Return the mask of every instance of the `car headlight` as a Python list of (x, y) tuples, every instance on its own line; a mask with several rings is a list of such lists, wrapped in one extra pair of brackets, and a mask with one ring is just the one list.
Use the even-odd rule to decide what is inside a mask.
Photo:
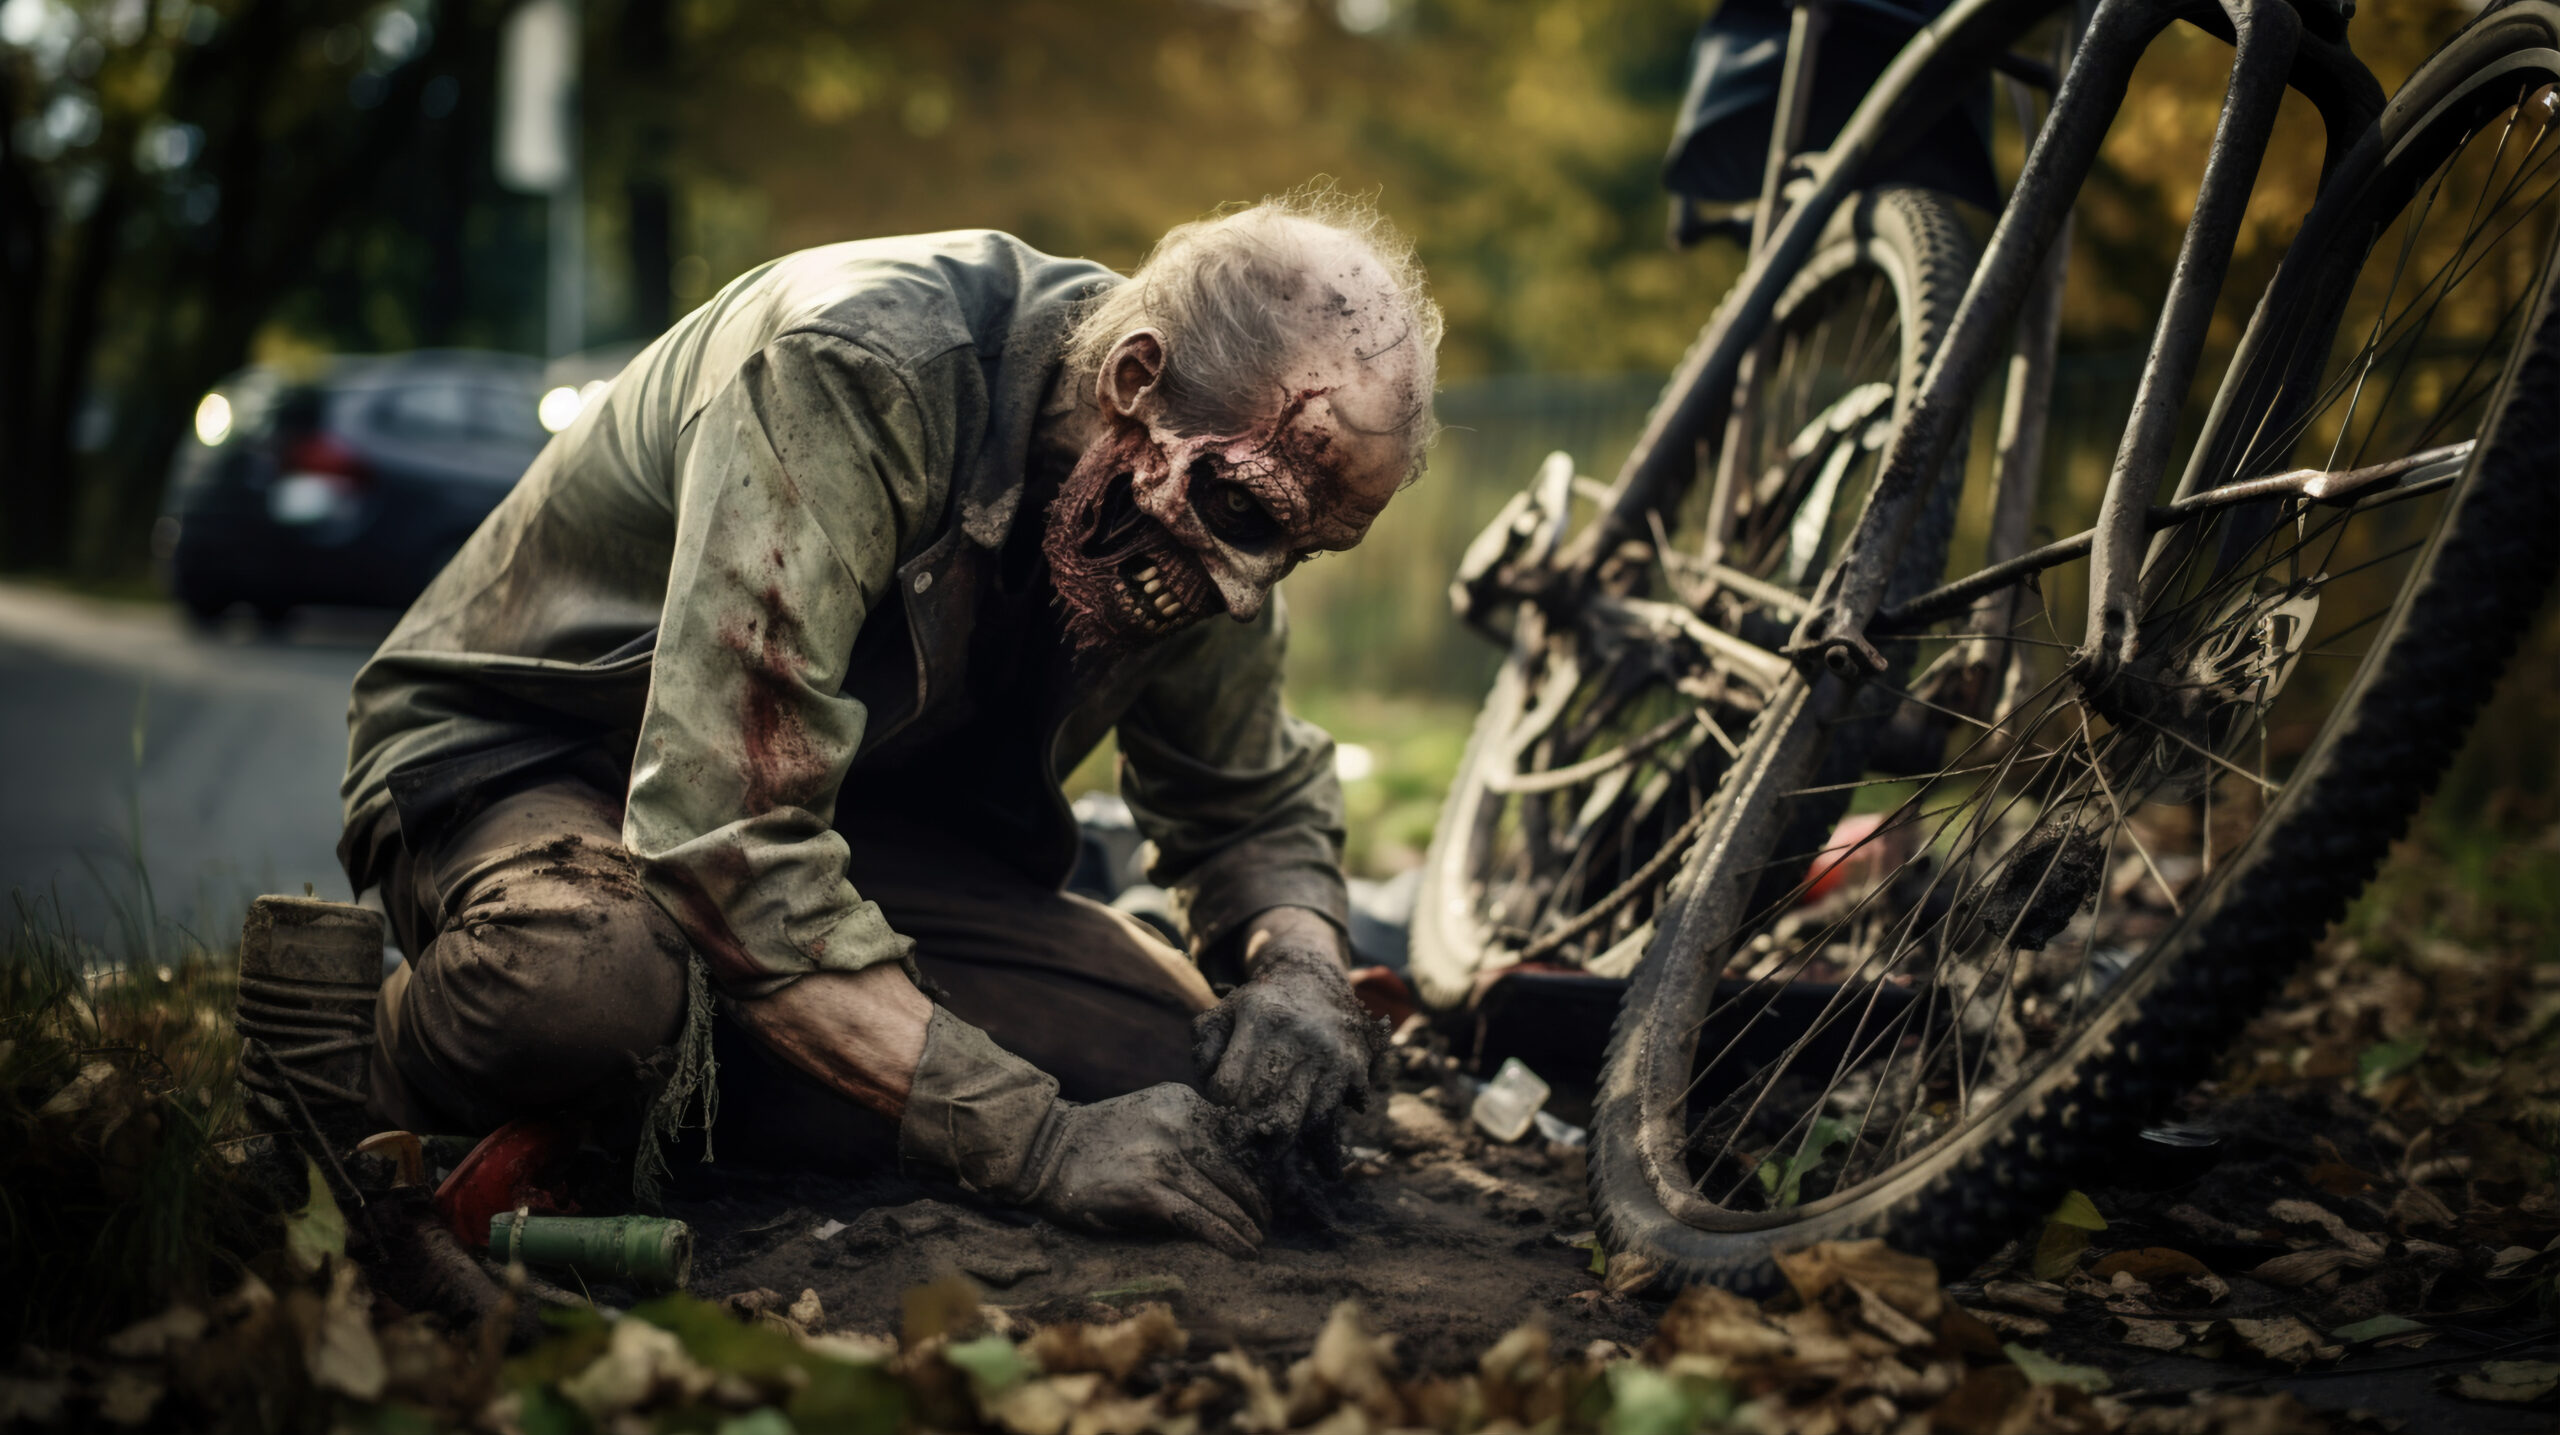
[(220, 392), (209, 392), (201, 400), (194, 413), (193, 420), (194, 433), (200, 443), (207, 447), (216, 447), (226, 440), (233, 428), (233, 411), (230, 401)]

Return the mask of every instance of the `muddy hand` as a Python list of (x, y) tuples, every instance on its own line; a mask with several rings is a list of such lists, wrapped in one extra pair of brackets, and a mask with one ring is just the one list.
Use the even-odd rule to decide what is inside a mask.
[(1329, 1140), (1339, 1131), (1343, 1111), (1365, 1109), (1373, 1071), (1387, 1047), (1382, 1025), (1361, 1007), (1336, 956), (1315, 947), (1274, 944), (1252, 958), (1252, 976), (1216, 1007), (1195, 1019), (1195, 1056), (1213, 1098), (1237, 1111), (1254, 1137)]
[(1222, 1133), (1223, 1116), (1192, 1088), (1167, 1082), (1121, 1097), (1080, 1105), (1060, 1102), (1029, 1176), (1032, 1184), (1009, 1194), (1065, 1224), (1108, 1233), (1172, 1228), (1241, 1258), (1254, 1254), (1269, 1212), (1257, 1182), (1228, 1149)]
[(947, 1168), (966, 1185), (1080, 1227), (1104, 1231), (1177, 1230), (1240, 1257), (1255, 1252), (1268, 1211), (1261, 1189), (1238, 1161), (1229, 1136), (1233, 1118), (1184, 1085), (1164, 1084), (1108, 1100), (1081, 1105), (1057, 1099), (1057, 1081), (942, 1008), (934, 1007), (900, 1120), (901, 1155)]

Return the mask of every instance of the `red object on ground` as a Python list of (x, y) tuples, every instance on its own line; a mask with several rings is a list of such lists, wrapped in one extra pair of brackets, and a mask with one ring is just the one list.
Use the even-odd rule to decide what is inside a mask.
[(1368, 1012), (1387, 1021), (1391, 1027), (1398, 1027), (1418, 1009), (1410, 989), (1401, 976), (1386, 966), (1370, 966), (1354, 969), (1350, 974), (1350, 982), (1355, 995)]
[(1847, 882), (1878, 880), (1907, 861), (1919, 844), (1917, 824), (1907, 822), (1879, 835), (1888, 814), (1860, 814), (1845, 817), (1835, 828), (1828, 843), (1816, 857), (1800, 905), (1810, 905), (1822, 900)]
[(492, 1216), (523, 1207), (538, 1213), (556, 1213), (575, 1208), (567, 1201), (565, 1179), (578, 1134), (574, 1125), (556, 1120), (521, 1119), (497, 1128), (470, 1150), (438, 1187), (432, 1200), (438, 1215), (470, 1250), (488, 1245)]

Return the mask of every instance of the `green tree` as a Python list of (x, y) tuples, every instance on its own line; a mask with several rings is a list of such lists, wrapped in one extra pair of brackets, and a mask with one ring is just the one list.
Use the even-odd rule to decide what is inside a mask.
[(128, 569), (139, 556), (168, 458), (198, 393), (241, 360), (259, 326), (309, 275), (310, 256), (418, 125), (429, 81), (469, 35), (468, 0), (451, 6), (460, 22), (439, 27), (430, 0), (8, 0), (0, 17), (0, 195), (8, 202), (0, 233), (0, 549), (11, 567), (72, 566), (96, 573)]

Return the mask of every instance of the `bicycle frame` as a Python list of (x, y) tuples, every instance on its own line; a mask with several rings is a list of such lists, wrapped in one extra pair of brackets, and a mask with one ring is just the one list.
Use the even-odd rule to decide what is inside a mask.
[[(2152, 503), (2173, 448), (2177, 414), (2197, 367), (2243, 213), (2285, 87), (2301, 91), (2320, 111), (2326, 132), (2323, 184), (2383, 110), (2382, 87), (2346, 47), (2341, 0), (2098, 0), (1949, 330), (1891, 439), (1873, 490), (1840, 557), (1825, 574), (1786, 651), (1847, 678), (1885, 665), (1864, 632), (1881, 605), (1893, 551), (1920, 495), (1941, 471), (1992, 363), (2007, 349), (2013, 319), (2034, 288), (2055, 283), (2061, 257), (2053, 250), (2141, 57), (2168, 24), (2184, 19), (2236, 45), (2232, 78), (2165, 306), (2108, 482), (2092, 544), (2090, 623), (2079, 655), (2086, 685), (2102, 688), (2131, 650)], [(1891, 12), (1873, 0), (1815, 0), (1796, 15), (1747, 270), (1680, 365), (1618, 476), (1607, 511), (1558, 560), (1559, 577), (1578, 590), (1618, 543), (1641, 532), (1691, 466), (1695, 444), (1750, 369), (1748, 336), (1764, 330), (1785, 282), (1805, 260), (1833, 216), (1898, 138), (1924, 132), (1967, 84), (1994, 70), (2035, 78), (2038, 68), (2008, 52), (2030, 28), (2067, 7), (2052, 0), (1962, 0), (1913, 36), (1825, 152), (1799, 152), (1813, 65), (1831, 4)], [(2228, 452), (2225, 406), (2217, 403), (2179, 490), (2182, 498), (2201, 480), (2204, 456)], [(2033, 479), (2006, 463), (2000, 491), (2024, 503)], [(2012, 384), (2011, 404), (2038, 404), (2033, 373)], [(2004, 413), (2004, 438), (2025, 437), (2034, 415)], [(2239, 359), (2253, 353), (2262, 323), (2253, 320)]]

